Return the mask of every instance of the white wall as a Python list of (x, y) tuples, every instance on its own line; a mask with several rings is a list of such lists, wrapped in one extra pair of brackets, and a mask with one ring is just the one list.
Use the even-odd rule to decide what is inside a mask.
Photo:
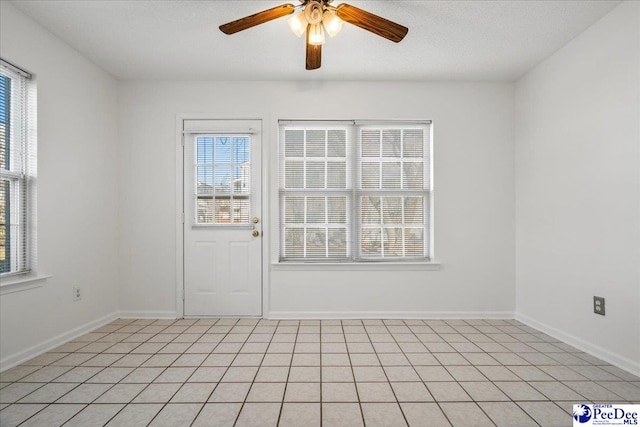
[[(3, 58), (35, 73), (38, 94), (38, 273), (52, 275), (41, 287), (0, 296), (0, 365), (8, 366), (34, 351), (40, 351), (56, 342), (55, 337), (70, 338), (76, 329), (117, 312), (118, 276), (117, 240), (118, 218), (117, 154), (117, 84), (115, 80), (23, 14), (7, 1), (0, 1), (0, 51)], [(81, 286), (82, 301), (72, 302), (72, 286)]]
[[(640, 372), (640, 112), (640, 39), (639, 35), (640, 3), (625, 2), (526, 75), (516, 84), (516, 264), (518, 317), (632, 371)], [(593, 314), (592, 300), (593, 295), (606, 297), (606, 317)]]
[(119, 88), (121, 175), (121, 234), (121, 284), (120, 307), (123, 311), (139, 314), (172, 315), (176, 308), (176, 115), (186, 113), (210, 113), (212, 118), (262, 118), (265, 131), (263, 155), (267, 192), (265, 196), (265, 236), (277, 236), (277, 120), (283, 118), (432, 119), (434, 124), (435, 164), (435, 221), (436, 259), (444, 264), (439, 271), (400, 271), (362, 269), (351, 271), (302, 271), (270, 266), (276, 261), (278, 241), (271, 239), (267, 242), (268, 311), (268, 316), (425, 315), (511, 316), (515, 308), (514, 267), (515, 216), (514, 209), (513, 84), (456, 83), (324, 82), (134, 82), (122, 82)]

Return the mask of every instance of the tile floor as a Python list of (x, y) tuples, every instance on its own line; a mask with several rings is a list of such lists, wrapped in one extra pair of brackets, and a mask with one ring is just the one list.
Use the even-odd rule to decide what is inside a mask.
[(640, 379), (513, 320), (282, 320), (223, 319), (140, 320), (120, 319), (0, 374), (0, 426), (216, 426), (407, 426), (570, 426), (573, 402), (640, 403)]

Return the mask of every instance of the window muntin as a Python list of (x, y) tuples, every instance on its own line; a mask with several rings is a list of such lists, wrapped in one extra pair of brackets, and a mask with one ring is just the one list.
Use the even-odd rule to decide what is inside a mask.
[(381, 261), (428, 260), (430, 247), (429, 219), (430, 205), (430, 125), (417, 123), (377, 124), (376, 123), (335, 125), (322, 121), (302, 124), (280, 123), (280, 261)]
[(196, 213), (195, 224), (202, 225), (248, 225), (250, 221), (250, 181), (251, 165), (250, 152), (251, 138), (246, 135), (229, 135), (195, 136), (195, 169)]

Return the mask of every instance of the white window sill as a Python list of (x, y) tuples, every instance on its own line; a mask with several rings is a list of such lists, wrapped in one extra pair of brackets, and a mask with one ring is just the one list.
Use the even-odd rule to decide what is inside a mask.
[(442, 269), (442, 263), (435, 261), (429, 262), (362, 262), (342, 263), (286, 262), (276, 262), (271, 264), (271, 269), (275, 271), (430, 271)]
[(0, 277), (0, 296), (7, 294), (24, 291), (35, 288), (42, 287), (47, 278), (53, 277), (51, 275), (37, 274), (25, 274), (27, 275), (13, 276), (5, 279)]

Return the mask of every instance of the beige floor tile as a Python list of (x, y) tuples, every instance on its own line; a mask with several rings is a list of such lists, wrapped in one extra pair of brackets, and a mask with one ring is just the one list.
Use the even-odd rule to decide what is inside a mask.
[(487, 381), (487, 379), (479, 370), (472, 366), (447, 366), (446, 368), (449, 373), (454, 377), (456, 381)]
[(23, 403), (52, 403), (70, 391), (78, 386), (78, 384), (72, 383), (48, 383), (23, 398), (18, 402)]
[(480, 381), (476, 382), (463, 382), (459, 383), (472, 398), (474, 401), (508, 401), (509, 399), (501, 390), (492, 383), (487, 381)]
[(498, 427), (511, 427), (515, 426), (522, 427), (536, 427), (538, 424), (513, 402), (480, 402), (479, 405)]
[(480, 370), (484, 376), (488, 378), (491, 381), (520, 381), (520, 378), (507, 368), (503, 366), (477, 366), (478, 370)]
[(255, 378), (255, 382), (286, 382), (289, 374), (289, 366), (263, 366), (259, 368), (259, 369)]
[(86, 382), (91, 383), (108, 383), (112, 384), (117, 383), (123, 379), (131, 373), (135, 368), (121, 368), (107, 367), (91, 378)]
[(105, 404), (107, 403), (118, 404), (116, 403), (128, 404), (143, 390), (147, 387), (147, 384), (136, 383), (126, 384), (121, 383), (115, 385), (97, 399), (95, 403)]
[(413, 367), (407, 366), (385, 366), (384, 370), (389, 381), (394, 382), (407, 382), (420, 381), (420, 378), (416, 372)]
[(164, 370), (164, 368), (148, 368), (142, 367), (134, 369), (131, 373), (121, 380), (121, 383), (150, 383), (161, 374)]
[(320, 403), (293, 403), (285, 402), (283, 404), (278, 427), (296, 427), (300, 426), (311, 427), (319, 427), (321, 424), (321, 420)]
[(116, 362), (125, 355), (113, 353), (109, 354), (108, 352), (104, 354), (98, 354), (92, 358), (83, 363), (82, 366), (95, 367), (105, 367), (110, 366)]
[(62, 375), (72, 369), (71, 365), (69, 366), (50, 366), (44, 367), (21, 379), (20, 378), (20, 382), (34, 382), (38, 383), (49, 382), (54, 380), (58, 377)]
[(567, 413), (552, 402), (516, 402), (526, 413), (542, 426), (549, 427), (565, 427), (571, 425), (573, 421), (570, 414)]
[(242, 408), (235, 426), (238, 427), (268, 427), (277, 425), (280, 412), (281, 403), (245, 403)]
[(353, 367), (353, 372), (356, 382), (386, 382), (387, 378), (384, 371), (382, 367), (370, 367), (366, 366), (362, 367), (358, 366), (359, 367)]
[(205, 360), (202, 364), (202, 366), (213, 367), (226, 367), (230, 366), (236, 356), (232, 354), (210, 354)]
[(454, 382), (425, 382), (426, 386), (431, 394), (437, 402), (460, 402), (471, 401), (472, 399), (458, 383)]
[(410, 427), (429, 427), (433, 426), (444, 427), (452, 425), (448, 421), (439, 407), (436, 403), (413, 403), (405, 402), (400, 404), (402, 410)]
[[(351, 364), (349, 355), (344, 353), (333, 353), (331, 354), (322, 354), (321, 358), (321, 362), (322, 366), (350, 366)], [(320, 363), (316, 364), (311, 366), (319, 366)], [(370, 356), (376, 356), (372, 355), (367, 355)], [(355, 355), (351, 355), (352, 357)]]
[(193, 373), (187, 380), (187, 382), (219, 382), (225, 373), (227, 368), (221, 367), (198, 367)]
[(323, 382), (353, 382), (354, 379), (351, 367), (345, 366), (326, 366), (322, 368), (321, 376)]
[(584, 397), (577, 393), (573, 390), (563, 384), (559, 382), (529, 382), (529, 384), (535, 388), (549, 399), (552, 400), (568, 400), (583, 401)]
[(20, 365), (9, 369), (3, 372), (0, 372), (0, 381), (5, 382), (13, 382), (18, 381), (23, 378), (31, 374), (41, 368), (38, 366), (32, 366)]
[(1, 410), (0, 411), (0, 424), (4, 427), (15, 427), (47, 406), (44, 404), (18, 404), (16, 405), (11, 405)]
[(358, 398), (355, 383), (332, 383), (322, 382), (322, 402), (358, 402)]
[(454, 427), (492, 427), (494, 426), (493, 422), (489, 419), (475, 403), (451, 402), (446, 403), (441, 403), (440, 406), (447, 417), (453, 426)]
[(172, 383), (168, 384), (149, 384), (133, 401), (133, 403), (168, 403), (176, 392), (177, 392), (181, 385), (177, 383)]
[(104, 425), (125, 406), (122, 404), (102, 404), (100, 405), (89, 405), (64, 424), (64, 427), (77, 427), (100, 426)]
[(63, 424), (77, 413), (83, 409), (86, 405), (76, 404), (57, 404), (55, 405), (51, 405), (45, 408), (32, 417), (25, 421), (21, 426), (28, 427), (59, 426)]
[(494, 384), (504, 392), (511, 400), (518, 401), (526, 401), (547, 400), (547, 398), (535, 389), (525, 382), (495, 382)]
[(218, 385), (209, 399), (209, 402), (218, 403), (229, 403), (244, 402), (245, 399), (251, 386), (251, 383), (220, 383)]
[(288, 383), (286, 389), (284, 401), (287, 402), (320, 402), (320, 383)]
[(109, 427), (121, 427), (125, 426), (130, 427), (144, 427), (148, 425), (158, 412), (162, 409), (163, 405), (161, 404), (129, 404), (122, 409), (107, 425)]
[(258, 371), (258, 367), (230, 367), (220, 381), (221, 382), (252, 382), (256, 376), (256, 374)]
[(217, 383), (185, 383), (171, 399), (171, 403), (206, 403), (217, 385)]
[(14, 383), (5, 387), (0, 390), (0, 403), (12, 403), (16, 402), (38, 389), (45, 385), (45, 383)]
[[(309, 367), (316, 366), (320, 366), (320, 354), (296, 353), (292, 355), (291, 363), (291, 366), (305, 366)], [(270, 356), (277, 356), (279, 355), (284, 356), (285, 354), (268, 354), (264, 357), (266, 358)], [(291, 356), (287, 353), (286, 356)], [(263, 364), (263, 366), (269, 366)]]
[(291, 366), (288, 379), (289, 382), (320, 382), (320, 367), (305, 367)]
[(424, 383), (420, 382), (396, 382), (391, 384), (397, 400), (400, 402), (431, 402), (434, 400)]
[(429, 357), (435, 361), (435, 365), (439, 363), (430, 355), (416, 353), (407, 355), (396, 353), (381, 353), (383, 354), (378, 354), (378, 356), (380, 363), (383, 367), (400, 366), (420, 365), (426, 363), (413, 363), (416, 362), (420, 362), (422, 358), (427, 358)]
[(158, 376), (154, 381), (156, 383), (183, 383), (187, 381), (191, 375), (195, 372), (196, 368), (192, 367), (182, 367), (178, 368), (174, 367), (169, 367)]
[(200, 366), (207, 356), (206, 354), (182, 354), (172, 365), (172, 367), (196, 367)]
[(136, 368), (140, 366), (152, 356), (148, 354), (128, 354), (116, 361), (112, 366), (115, 367), (132, 367)]
[(160, 411), (149, 425), (149, 427), (167, 427), (186, 426), (190, 425), (198, 414), (203, 405), (204, 404), (182, 404), (184, 403), (176, 404), (171, 403), (167, 405)]
[(362, 403), (362, 410), (365, 423), (367, 427), (393, 427), (408, 426), (397, 403)]
[(290, 366), (292, 361), (292, 354), (282, 354), (274, 353), (272, 354), (268, 354), (264, 355), (264, 359), (262, 361), (262, 366)]
[(178, 354), (155, 354), (141, 365), (143, 367), (159, 367), (166, 368), (170, 366), (179, 356)]
[[(351, 365), (355, 367), (357, 366), (366, 367), (373, 367), (381, 365), (380, 361), (377, 357), (382, 355), (370, 354), (350, 354), (349, 357), (351, 361)], [(323, 355), (324, 360), (325, 355)]]
[(454, 379), (443, 366), (416, 366), (415, 369), (422, 380), (426, 382), (443, 381), (454, 381)]
[(57, 404), (61, 403), (72, 404), (88, 404), (94, 401), (112, 387), (112, 384), (80, 384), (80, 385), (56, 401)]
[(209, 427), (213, 426), (220, 427), (233, 427), (242, 406), (242, 403), (206, 403), (192, 425), (192, 427)]
[(524, 381), (553, 381), (554, 379), (546, 373), (538, 368), (534, 366), (509, 366), (508, 368)]
[(247, 402), (282, 402), (284, 395), (285, 387), (286, 383), (282, 382), (278, 383), (273, 382), (271, 383), (253, 383), (247, 397)]
[(322, 403), (322, 427), (355, 427), (364, 426), (362, 412), (358, 403)]
[(231, 366), (236, 367), (259, 367), (261, 364), (265, 354), (239, 354), (233, 361)]
[[(590, 381), (565, 381), (564, 384), (569, 387), (580, 395), (583, 396), (590, 401), (611, 402), (619, 402), (624, 399), (619, 395), (600, 385)], [(567, 397), (566, 400), (571, 400), (571, 397)]]
[(357, 388), (360, 401), (363, 402), (396, 402), (395, 396), (389, 383), (380, 382), (376, 383), (363, 383), (356, 383)]
[(616, 381), (602, 381), (598, 383), (612, 391), (623, 398), (629, 401), (638, 403), (640, 400), (640, 384), (636, 385), (631, 383)]

